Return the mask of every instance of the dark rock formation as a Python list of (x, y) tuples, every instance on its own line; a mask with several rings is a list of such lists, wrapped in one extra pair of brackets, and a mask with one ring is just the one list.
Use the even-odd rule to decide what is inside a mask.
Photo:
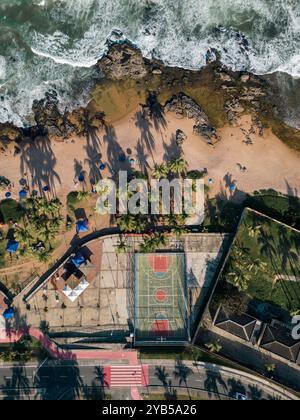
[(0, 124), (0, 141), (2, 144), (4, 146), (11, 142), (17, 142), (21, 140), (22, 136), (22, 130), (14, 125), (9, 123), (4, 123), (6, 124)]
[(99, 60), (98, 65), (100, 69), (104, 74), (108, 78), (115, 80), (119, 80), (127, 78), (129, 79), (136, 80), (141, 79), (147, 76), (149, 70), (147, 60), (144, 59), (140, 50), (130, 44), (121, 43), (123, 44), (116, 44), (112, 45), (108, 52), (103, 58)]
[[(179, 116), (186, 117), (195, 120), (194, 133), (198, 135), (204, 139), (209, 145), (215, 145), (220, 139), (215, 128), (211, 125), (208, 117), (200, 105), (197, 104), (194, 100), (183, 93), (174, 96), (166, 103), (165, 107), (165, 111), (172, 112)], [(185, 133), (178, 133), (182, 130), (177, 130), (176, 136), (177, 138), (177, 134), (181, 137)]]
[(178, 129), (176, 132), (176, 144), (179, 146), (181, 146), (187, 138), (187, 136), (182, 130)]
[(197, 124), (209, 124), (209, 120), (208, 117), (203, 110), (200, 105), (199, 105), (191, 98), (183, 93), (178, 93), (180, 94), (174, 96), (166, 103), (165, 107), (165, 111), (174, 113), (179, 116), (190, 118), (190, 119), (194, 119)]
[(194, 126), (194, 134), (198, 135), (205, 139), (208, 144), (213, 146), (220, 141), (220, 137), (219, 137), (215, 128), (206, 124), (200, 124)]

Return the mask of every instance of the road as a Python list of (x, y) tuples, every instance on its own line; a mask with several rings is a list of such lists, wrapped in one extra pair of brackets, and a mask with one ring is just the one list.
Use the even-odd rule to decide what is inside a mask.
[[(81, 392), (84, 396), (93, 389), (101, 392), (101, 386), (105, 381), (102, 369), (95, 360), (87, 360), (76, 363), (68, 361), (45, 361), (37, 366), (37, 364), (17, 365), (6, 365), (0, 366), (0, 399), (45, 399), (49, 400), (64, 399), (73, 399)], [(286, 399), (283, 394), (272, 386), (268, 387), (254, 380), (237, 373), (227, 372), (211, 365), (199, 366), (195, 367), (189, 361), (175, 366), (175, 362), (164, 362), (162, 367), (152, 363), (149, 367), (150, 387), (163, 387), (170, 392), (178, 387), (185, 391), (189, 388), (204, 390), (210, 398), (218, 398), (218, 394), (233, 397), (238, 392), (245, 395), (250, 399)], [(114, 395), (114, 390), (109, 390), (110, 394)]]
[(165, 361), (162, 366), (152, 365), (149, 370), (149, 383), (151, 387), (164, 387), (166, 391), (178, 390), (181, 388), (187, 391), (187, 387), (193, 389), (198, 389), (206, 391), (207, 396), (215, 399), (221, 397), (236, 398), (237, 393), (244, 395), (250, 400), (279, 400), (287, 398), (277, 387), (269, 386), (247, 375), (245, 376), (241, 373), (235, 372), (215, 366), (214, 368), (210, 365), (202, 365), (196, 366), (188, 362), (176, 364)]

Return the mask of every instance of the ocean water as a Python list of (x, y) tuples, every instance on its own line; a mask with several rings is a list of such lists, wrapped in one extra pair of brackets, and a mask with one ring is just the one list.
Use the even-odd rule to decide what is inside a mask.
[[(246, 70), (262, 75), (278, 72), (292, 76), (280, 77), (281, 93), (288, 96), (287, 103), (297, 103), (300, 72), (300, 0), (25, 0), (0, 0), (0, 122), (11, 121), (19, 125), (30, 124), (30, 113), (33, 100), (42, 98), (49, 89), (56, 89), (62, 107), (70, 108), (84, 103), (94, 79), (99, 77), (93, 66), (106, 51), (108, 40), (130, 40), (142, 49), (144, 56), (160, 58), (168, 65), (197, 69), (205, 65), (206, 50), (214, 48), (220, 52), (222, 62), (234, 70)], [(295, 121), (298, 117), (297, 108), (290, 113)]]

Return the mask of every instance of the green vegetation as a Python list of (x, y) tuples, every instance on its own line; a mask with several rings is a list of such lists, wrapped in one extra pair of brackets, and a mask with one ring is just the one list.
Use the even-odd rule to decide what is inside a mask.
[[(151, 233), (158, 226), (164, 226), (171, 227), (174, 234), (180, 236), (186, 233), (185, 225), (188, 216), (184, 214), (182, 215), (177, 215), (173, 214), (164, 216), (154, 215), (150, 215), (152, 212), (142, 208), (142, 203), (140, 203), (141, 209), (141, 213), (147, 213), (148, 215), (143, 214), (131, 215), (133, 214), (121, 215), (117, 215), (116, 222), (122, 232), (127, 233), (139, 233), (148, 232), (144, 237), (144, 242), (141, 246), (140, 252), (151, 252), (158, 248), (167, 246), (167, 237), (160, 233)], [(152, 174), (156, 179), (166, 178), (171, 179), (182, 178), (186, 177), (187, 167), (187, 162), (182, 158), (174, 159), (167, 163), (155, 167)], [(159, 197), (154, 193), (149, 194), (149, 207), (154, 200), (159, 201), (162, 206), (162, 198), (161, 193)], [(133, 192), (125, 192), (126, 197), (122, 196), (118, 190), (117, 192), (118, 201), (125, 198), (128, 200), (133, 196)], [(172, 211), (174, 199), (174, 191), (171, 189), (171, 211)], [(134, 171), (128, 175), (131, 179), (136, 177), (138, 173)], [(122, 252), (124, 248), (124, 244), (121, 243), (119, 250)], [(149, 182), (148, 191), (152, 191)], [(102, 195), (103, 191), (98, 191), (98, 194)]]
[(300, 279), (299, 260), (300, 233), (293, 229), (272, 220), (255, 212), (249, 211), (245, 213), (227, 264), (223, 274), (223, 281), (226, 281), (237, 287), (240, 292), (244, 292), (248, 298), (257, 301), (267, 303), (289, 313), (300, 310)]
[[(244, 205), (262, 213), (277, 220), (287, 224), (300, 230), (300, 199), (297, 197), (292, 195), (290, 196), (283, 195), (273, 190), (261, 190), (248, 197), (245, 202)], [(293, 194), (293, 191), (290, 192)]]
[(22, 223), (18, 224), (14, 231), (14, 239), (20, 243), (20, 247), (17, 252), (17, 256), (22, 256), (26, 257), (33, 256), (38, 258), (40, 262), (47, 262), (50, 258), (53, 250), (57, 235), (59, 232), (63, 223), (63, 219), (60, 213), (62, 206), (61, 202), (56, 198), (48, 201), (44, 198), (31, 197), (23, 203), (24, 215), (23, 213)]
[(7, 199), (0, 202), (0, 222), (4, 224), (7, 224), (11, 222), (11, 221), (15, 223), (21, 220), (24, 214), (24, 209), (22, 205), (16, 201), (11, 199)]
[(74, 211), (78, 205), (86, 200), (90, 197), (90, 193), (85, 191), (81, 191), (77, 192), (73, 191), (74, 192), (70, 192), (67, 197), (67, 205), (70, 210)]
[(212, 343), (208, 343), (204, 346), (212, 353), (216, 353), (217, 354), (221, 352), (222, 348), (222, 346), (216, 342), (210, 342)]
[(28, 362), (34, 358), (42, 358), (50, 356), (44, 352), (45, 351), (38, 341), (30, 337), (25, 337), (18, 342), (8, 345), (4, 345), (0, 347), (0, 360), (7, 362), (21, 362), (25, 363)]

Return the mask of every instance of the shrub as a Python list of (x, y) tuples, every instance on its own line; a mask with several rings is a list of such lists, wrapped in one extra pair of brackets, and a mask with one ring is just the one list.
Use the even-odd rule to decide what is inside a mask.
[(7, 200), (4, 200), (0, 202), (0, 220), (1, 222), (6, 224), (10, 222), (11, 220), (14, 222), (18, 222), (23, 216), (25, 212), (23, 207), (16, 201), (11, 199)]

